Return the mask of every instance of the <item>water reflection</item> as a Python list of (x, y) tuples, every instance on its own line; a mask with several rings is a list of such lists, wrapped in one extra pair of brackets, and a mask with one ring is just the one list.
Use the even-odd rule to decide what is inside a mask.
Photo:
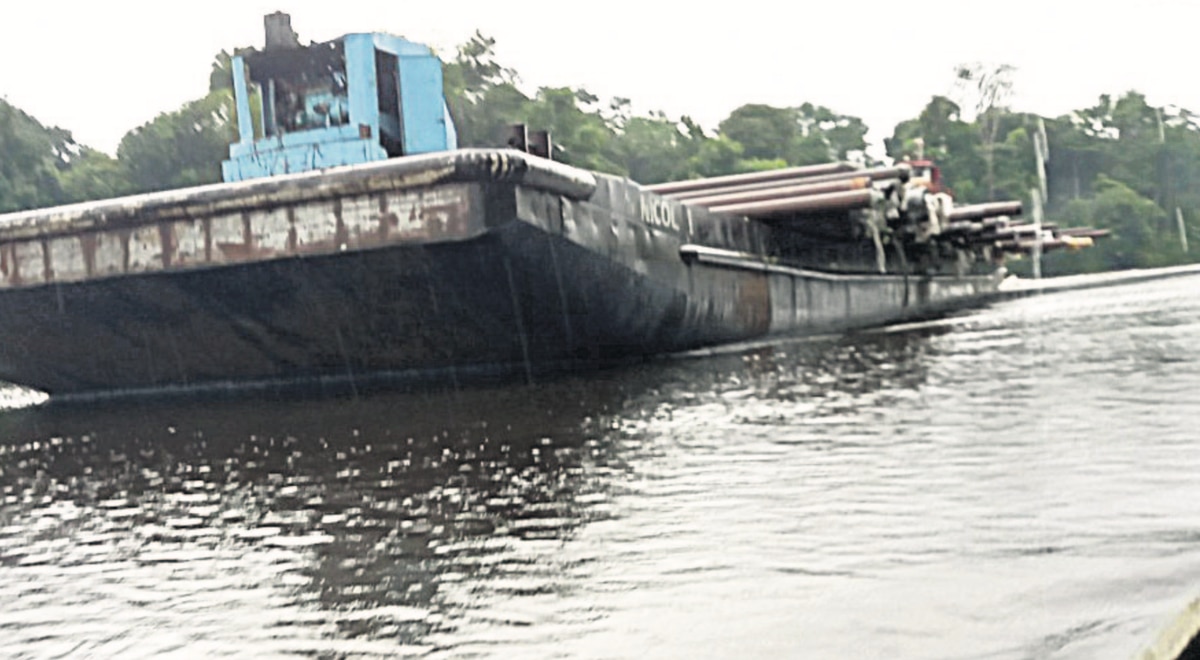
[(840, 397), (915, 386), (923, 377), (924, 333), (769, 346), (705, 359), (660, 362), (532, 386), (331, 400), (117, 403), (46, 407), (8, 412), (0, 417), (0, 480), (4, 492), (0, 516), (0, 593), (23, 606), (0, 617), (0, 626), (21, 651), (152, 655), (184, 649), (225, 653), (249, 646), (268, 653), (350, 652), (385, 655), (492, 644), (508, 629), (539, 624), (549, 636), (605, 615), (590, 608), (562, 612), (554, 605), (596, 555), (563, 550), (579, 527), (615, 517), (611, 503), (640, 453), (629, 442), (650, 419), (677, 405), (754, 398), (739, 415), (744, 424), (785, 424), (770, 413), (771, 400), (805, 400), (836, 408)]
[[(42, 649), (46, 637), (79, 640), (78, 622), (90, 621), (110, 643), (136, 636), (142, 625), (155, 629), (142, 653), (166, 651), (184, 640), (158, 639), (164, 626), (235, 649), (249, 637), (278, 651), (302, 637), (301, 652), (316, 638), (388, 640), (415, 645), (471, 604), (453, 583), (534, 593), (553, 588), (553, 565), (542, 578), (522, 567), (523, 545), (567, 537), (603, 498), (580, 470), (595, 447), (580, 424), (590, 411), (603, 410), (612, 393), (576, 382), (550, 390), (497, 390), (441, 396), (382, 396), (363, 400), (41, 409), (4, 415), (0, 468), (5, 500), (0, 519), (0, 559), (7, 575), (0, 583), (41, 619), (0, 617), (4, 629)], [(130, 649), (101, 646), (77, 650), (100, 653)], [(397, 651), (390, 645), (375, 650), (385, 654)]]

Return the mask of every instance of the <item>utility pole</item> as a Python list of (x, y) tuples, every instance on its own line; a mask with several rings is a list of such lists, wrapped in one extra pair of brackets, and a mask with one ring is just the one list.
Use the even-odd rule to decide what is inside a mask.
[(1176, 218), (1182, 251), (1186, 254), (1189, 250), (1188, 241), (1186, 233), (1186, 229), (1182, 212), (1180, 207), (1176, 207)]
[(1032, 212), (1035, 231), (1035, 237), (1032, 255), (1033, 265), (1033, 277), (1041, 280), (1041, 275), (1043, 208), (1043, 204), (1048, 198), (1048, 192), (1046, 166), (1049, 155), (1048, 145), (1043, 118), (1038, 117), (1038, 129), (1033, 138), (1039, 186), (1031, 189)]
[(1034, 140), (1035, 151), (1037, 163), (1037, 170), (1041, 192), (1042, 200), (1048, 202), (1047, 176), (1046, 167), (1049, 157), (1048, 141), (1045, 126), (1044, 118), (1038, 116), (1038, 131), (1035, 133)]
[(1032, 205), (1032, 213), (1035, 233), (1035, 237), (1032, 254), (1032, 259), (1033, 275), (1034, 279), (1041, 279), (1041, 263), (1043, 242), (1042, 237), (1043, 211), (1041, 193), (1038, 188), (1032, 188), (1030, 192)]

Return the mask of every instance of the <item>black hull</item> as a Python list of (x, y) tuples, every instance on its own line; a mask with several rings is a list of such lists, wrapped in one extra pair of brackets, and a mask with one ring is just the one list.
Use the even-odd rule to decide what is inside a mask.
[(367, 382), (390, 376), (457, 378), (483, 373), (535, 374), (546, 368), (591, 367), (621, 360), (785, 333), (823, 332), (908, 318), (971, 302), (995, 288), (995, 277), (829, 274), (781, 265), (754, 251), (755, 233), (731, 221), (677, 207), (682, 218), (672, 228), (647, 223), (637, 185), (602, 177), (586, 200), (542, 186), (484, 181), (463, 198), (474, 200), (457, 236), (428, 235), (327, 250), (182, 266), (164, 255), (160, 269), (9, 287), (0, 292), (0, 378), (61, 396), (170, 389), (215, 389), (290, 382)]

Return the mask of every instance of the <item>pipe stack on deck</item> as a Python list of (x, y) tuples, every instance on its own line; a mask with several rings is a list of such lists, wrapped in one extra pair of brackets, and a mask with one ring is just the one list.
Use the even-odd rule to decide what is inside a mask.
[(1084, 227), (1061, 229), (1053, 224), (1044, 224), (1039, 228), (1034, 224), (1012, 221), (1011, 216), (1021, 215), (1022, 209), (1019, 201), (978, 204), (956, 207), (949, 213), (949, 221), (941, 230), (940, 239), (960, 247), (975, 248), (989, 247), (1006, 253), (1029, 254), (1036, 250), (1040, 238), (1042, 252), (1066, 248), (1077, 249), (1093, 245), (1093, 239), (1109, 236), (1109, 231)]
[(832, 163), (660, 184), (649, 186), (648, 190), (690, 205), (703, 207), (715, 212), (761, 217), (843, 212), (874, 207), (881, 203), (886, 196), (879, 181), (906, 181), (910, 172), (907, 166), (884, 168), (862, 169), (848, 163)]
[(918, 185), (908, 185), (911, 169), (905, 164), (889, 167), (860, 168), (848, 163), (831, 163), (651, 185), (648, 190), (692, 206), (701, 207), (713, 212), (741, 215), (778, 224), (783, 223), (802, 231), (807, 219), (863, 211), (872, 215), (862, 217), (886, 218), (886, 225), (901, 241), (917, 243), (936, 242), (982, 255), (999, 253), (1028, 254), (1040, 247), (1042, 251), (1091, 246), (1094, 239), (1109, 235), (1107, 231), (1083, 227), (1060, 229), (1052, 225), (1043, 225), (1040, 231), (1032, 224), (1011, 221), (1022, 213), (1021, 201), (1004, 201), (953, 207), (950, 198), (941, 192), (930, 204), (926, 196), (935, 194)]

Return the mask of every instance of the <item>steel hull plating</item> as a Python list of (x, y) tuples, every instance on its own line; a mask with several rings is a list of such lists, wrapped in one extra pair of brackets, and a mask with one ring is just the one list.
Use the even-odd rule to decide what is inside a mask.
[(467, 152), (290, 177), (280, 183), (242, 184), (14, 216), (0, 220), (0, 378), (59, 395), (180, 388), (217, 388), (301, 381), (357, 381), (395, 374), (457, 378), (492, 370), (531, 375), (548, 366), (592, 366), (618, 359), (677, 351), (780, 333), (815, 332), (887, 322), (970, 302), (998, 284), (991, 276), (929, 277), (821, 273), (781, 264), (768, 256), (766, 231), (746, 218), (715, 215), (660, 198), (627, 181), (591, 175), (508, 152)]

